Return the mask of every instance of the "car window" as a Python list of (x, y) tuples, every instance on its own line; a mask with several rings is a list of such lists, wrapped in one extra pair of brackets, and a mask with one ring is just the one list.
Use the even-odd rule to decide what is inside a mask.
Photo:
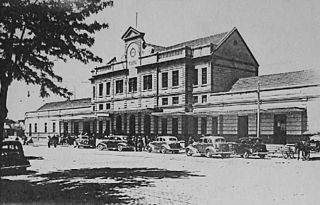
[(217, 138), (219, 139), (214, 140), (219, 143), (220, 142), (225, 142), (225, 139), (221, 138)]
[(114, 140), (114, 137), (109, 137), (109, 140)]
[(212, 143), (211, 139), (208, 139), (208, 143)]
[(206, 138), (202, 141), (205, 143), (208, 143), (208, 140)]
[(175, 138), (169, 138), (169, 141), (177, 141), (177, 139)]

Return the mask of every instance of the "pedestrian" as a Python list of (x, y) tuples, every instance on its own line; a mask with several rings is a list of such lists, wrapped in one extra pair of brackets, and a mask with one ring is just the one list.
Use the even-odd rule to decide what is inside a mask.
[(135, 151), (138, 151), (137, 147), (138, 143), (138, 139), (137, 136), (134, 136), (134, 141)]
[(300, 158), (301, 144), (300, 140), (299, 142), (296, 142), (295, 145), (295, 151), (297, 154), (297, 160), (301, 159)]
[(51, 142), (51, 137), (52, 136), (48, 135), (48, 148), (50, 148)]

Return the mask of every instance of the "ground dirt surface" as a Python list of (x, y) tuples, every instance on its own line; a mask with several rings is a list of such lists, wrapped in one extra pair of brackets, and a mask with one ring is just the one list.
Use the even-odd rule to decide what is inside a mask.
[(30, 160), (31, 166), (25, 174), (14, 176), (6, 176), (1, 178), (1, 204), (164, 204), (190, 204), (194, 205), (219, 204), (226, 205), (230, 204), (243, 205), (300, 204), (319, 204), (320, 198), (318, 182), (320, 166), (320, 154), (312, 154), (310, 161), (299, 161), (295, 159), (272, 158), (260, 159), (255, 158), (245, 159), (237, 157), (222, 159), (218, 157), (210, 158), (196, 156), (188, 157), (183, 153), (177, 154), (167, 154), (139, 152), (98, 151), (97, 149), (78, 149), (71, 147), (48, 148), (44, 146), (24, 146), (25, 154)]

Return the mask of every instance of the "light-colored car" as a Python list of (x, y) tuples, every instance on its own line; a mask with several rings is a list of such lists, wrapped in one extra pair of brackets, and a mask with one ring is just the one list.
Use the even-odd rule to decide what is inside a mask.
[(116, 150), (121, 151), (125, 150), (132, 151), (134, 150), (134, 148), (132, 140), (128, 139), (128, 137), (124, 135), (114, 135), (101, 139), (96, 139), (96, 145), (97, 149), (101, 151), (104, 150)]
[(218, 136), (207, 136), (200, 138), (200, 142), (195, 142), (191, 144), (186, 147), (186, 154), (187, 156), (191, 156), (195, 154), (205, 155), (207, 157), (211, 157), (214, 155), (220, 155), (222, 158), (229, 157), (232, 153), (229, 148), (229, 146), (224, 137)]
[(89, 136), (85, 135), (81, 135), (83, 136), (79, 136), (78, 139), (77, 137), (74, 143), (74, 147), (81, 148), (79, 147), (86, 148), (93, 148), (94, 146), (94, 145), (90, 143), (90, 139)]
[(156, 138), (156, 140), (149, 143), (148, 144), (147, 148), (148, 152), (154, 152), (167, 153), (169, 152), (174, 153), (179, 153), (179, 152), (182, 148), (179, 142), (175, 136), (160, 136)]

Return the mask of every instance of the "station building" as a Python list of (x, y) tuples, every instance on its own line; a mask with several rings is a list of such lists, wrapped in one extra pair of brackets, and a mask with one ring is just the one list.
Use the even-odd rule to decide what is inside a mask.
[[(102, 135), (117, 134), (154, 136), (159, 135), (174, 135), (183, 140), (187, 140), (191, 136), (196, 138), (206, 134), (221, 135), (232, 141), (240, 137), (258, 136), (271, 143), (288, 143), (296, 140), (304, 135), (308, 131), (317, 129), (317, 117), (320, 113), (319, 92), (320, 78), (317, 72), (309, 70), (261, 76), (257, 76), (259, 65), (238, 30), (234, 28), (226, 32), (165, 47), (146, 42), (144, 38), (145, 34), (130, 26), (122, 37), (124, 45), (124, 57), (111, 57), (106, 65), (94, 68), (90, 80), (92, 84), (92, 98), (84, 100), (86, 105), (78, 108), (67, 106), (59, 115), (54, 103), (44, 105), (55, 111), (51, 113), (46, 113), (47, 118), (39, 118), (40, 113), (45, 113), (47, 109), (41, 108), (34, 112), (26, 113), (26, 132), (33, 136), (32, 127), (45, 125), (54, 118), (59, 134), (66, 133), (74, 134), (81, 131)], [(70, 101), (60, 102), (60, 104), (73, 103)], [(67, 113), (73, 109), (73, 116)]]

